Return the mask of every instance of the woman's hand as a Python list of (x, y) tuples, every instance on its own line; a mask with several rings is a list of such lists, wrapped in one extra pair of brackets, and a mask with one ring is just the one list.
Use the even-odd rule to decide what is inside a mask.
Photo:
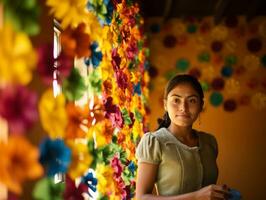
[(216, 185), (212, 184), (212, 185), (207, 186), (195, 192), (196, 199), (199, 200), (228, 200), (230, 196), (229, 189), (226, 185)]

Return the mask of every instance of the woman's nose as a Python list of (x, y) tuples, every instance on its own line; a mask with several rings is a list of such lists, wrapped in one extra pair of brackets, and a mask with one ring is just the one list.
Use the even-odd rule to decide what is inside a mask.
[(180, 111), (186, 111), (187, 109), (187, 103), (184, 101), (180, 103), (179, 107)]

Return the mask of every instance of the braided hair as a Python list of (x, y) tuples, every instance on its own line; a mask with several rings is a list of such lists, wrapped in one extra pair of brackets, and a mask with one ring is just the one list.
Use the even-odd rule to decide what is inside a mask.
[[(190, 84), (193, 88), (199, 95), (201, 103), (201, 108), (203, 107), (204, 101), (204, 95), (203, 90), (200, 83), (199, 82), (195, 77), (188, 74), (179, 74), (170, 79), (166, 86), (164, 93), (164, 99), (166, 100), (168, 95), (170, 91), (180, 84)], [(162, 119), (160, 118), (157, 120), (158, 124), (158, 129), (162, 128), (163, 127), (167, 128), (171, 123), (171, 120), (167, 111), (164, 114)]]

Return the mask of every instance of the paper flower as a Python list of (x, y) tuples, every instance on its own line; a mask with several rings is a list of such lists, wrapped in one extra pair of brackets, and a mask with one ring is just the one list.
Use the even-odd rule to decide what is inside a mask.
[(243, 66), (249, 71), (254, 71), (258, 69), (260, 65), (260, 61), (258, 56), (251, 54), (247, 54), (244, 58), (243, 62)]
[(86, 9), (87, 0), (64, 0), (59, 2), (56, 0), (47, 0), (45, 4), (51, 7), (51, 13), (54, 14), (55, 18), (59, 19), (61, 21), (61, 25), (63, 29), (64, 29), (69, 26), (74, 28), (78, 26), (81, 23), (85, 22), (88, 16), (87, 17), (88, 12)]
[(38, 69), (39, 75), (40, 75), (43, 82), (48, 85), (52, 85), (52, 82), (55, 78), (55, 73), (56, 75), (56, 79), (58, 75), (62, 78), (64, 78), (68, 76), (73, 66), (73, 58), (69, 57), (64, 54), (64, 52), (61, 52), (59, 56), (55, 59), (53, 53), (53, 48), (52, 44), (47, 44), (40, 47), (39, 46), (38, 52), (39, 56), (38, 63)]
[(54, 179), (49, 177), (47, 177), (40, 180), (36, 183), (32, 194), (34, 198), (34, 199), (49, 200), (61, 200), (62, 198), (63, 193), (65, 189), (65, 184), (63, 183), (54, 183)]
[(122, 70), (118, 70), (115, 72), (115, 76), (118, 87), (121, 88), (122, 91), (126, 91), (124, 90), (129, 86), (128, 77)]
[(48, 138), (45, 138), (40, 145), (40, 156), (39, 160), (46, 170), (46, 172), (48, 176), (52, 176), (56, 174), (57, 173), (65, 173), (68, 169), (71, 159), (71, 150), (65, 145), (64, 141), (60, 139), (52, 140)]
[(252, 38), (248, 40), (247, 43), (247, 48), (250, 52), (254, 53), (259, 51), (261, 50), (263, 45), (262, 41), (258, 38)]
[(93, 158), (92, 157), (89, 153), (88, 145), (80, 142), (74, 142), (73, 140), (69, 140), (68, 142), (67, 140), (67, 144), (70, 148), (72, 153), (72, 156), (71, 163), (68, 170), (69, 177), (74, 180), (76, 178), (83, 176), (84, 174), (89, 168)]
[(120, 69), (121, 59), (120, 55), (118, 53), (118, 49), (114, 48), (112, 51), (112, 62), (111, 60), (114, 71), (118, 71), (116, 70)]
[(76, 56), (79, 58), (84, 57), (88, 57), (91, 55), (90, 46), (91, 41), (88, 33), (86, 33), (86, 26), (83, 22), (82, 24), (80, 24), (74, 29), (69, 28), (69, 27), (60, 34), (60, 40), (62, 47), (62, 49), (67, 56), (72, 57)]
[(55, 97), (54, 98), (52, 89), (46, 90), (43, 94), (39, 103), (39, 109), (41, 122), (43, 127), (45, 131), (47, 131), (49, 135), (52, 139), (64, 137), (65, 133), (65, 129), (67, 124), (67, 115), (65, 107), (65, 99), (63, 95), (62, 94)]
[(96, 171), (96, 176), (98, 180), (97, 188), (97, 192), (98, 190), (100, 194), (106, 194), (114, 192), (114, 186), (115, 188), (113, 177), (113, 169), (112, 167), (108, 165), (108, 166), (99, 163), (97, 166)]
[(122, 114), (118, 107), (116, 107), (115, 112), (111, 113), (107, 115), (106, 115), (112, 123), (113, 127), (115, 127), (122, 128), (124, 124), (124, 123), (123, 119)]
[(81, 75), (80, 74), (78, 69), (74, 68), (73, 67), (71, 73), (68, 78), (63, 81), (62, 89), (65, 96), (69, 101), (74, 101), (79, 99), (84, 95), (86, 88), (85, 81)]
[(261, 37), (266, 38), (266, 22), (264, 21), (262, 21), (259, 26), (259, 32), (260, 36), (263, 36)]
[(204, 52), (206, 51), (199, 53), (198, 57), (198, 61), (201, 62), (209, 62), (211, 57), (209, 52)]
[(84, 200), (84, 198), (83, 193), (87, 193), (88, 191), (88, 186), (86, 184), (82, 183), (81, 183), (76, 186), (75, 181), (74, 181), (70, 178), (67, 175), (66, 180), (66, 186), (65, 190), (63, 194), (64, 200)]
[(212, 92), (209, 99), (211, 104), (212, 105), (216, 107), (220, 105), (221, 105), (221, 104), (223, 101), (223, 95), (219, 92)]
[(25, 0), (22, 5), (20, 0), (15, 0), (11, 2), (12, 1), (7, 0), (3, 0), (1, 1), (5, 9), (4, 15), (5, 19), (6, 20), (12, 23), (13, 27), (18, 31), (24, 32), (28, 34), (29, 35), (35, 35), (39, 33), (40, 29), (38, 21), (38, 17), (40, 12), (40, 8), (36, 0)]
[(168, 35), (164, 37), (163, 42), (164, 46), (167, 48), (172, 48), (176, 46), (177, 40), (175, 36), (172, 35)]
[(233, 69), (232, 66), (228, 65), (230, 66), (223, 66), (221, 70), (221, 75), (225, 77), (231, 77), (233, 73)]
[(86, 133), (88, 132), (88, 129), (91, 125), (93, 119), (94, 118), (90, 116), (90, 114), (88, 105), (81, 107), (74, 105), (74, 103), (68, 103), (66, 108), (68, 117), (68, 124), (67, 124), (65, 136), (67, 139), (84, 138), (86, 137)]
[(225, 58), (225, 64), (228, 65), (232, 65), (236, 64), (238, 60), (236, 55), (227, 55)]
[(177, 60), (176, 63), (176, 69), (181, 72), (183, 72), (188, 71), (186, 70), (190, 67), (190, 63), (188, 59), (184, 58), (181, 58)]
[(9, 24), (4, 24), (4, 27), (0, 31), (1, 44), (0, 47), (0, 84), (12, 83), (16, 83), (24, 85), (28, 84), (32, 78), (32, 70), (34, 69), (36, 62), (36, 54), (32, 46), (31, 42), (29, 38), (25, 33), (19, 32), (15, 33)]
[[(94, 192), (96, 192), (96, 187), (98, 182), (96, 178), (94, 176), (92, 172), (87, 173), (84, 177), (83, 175), (81, 182), (87, 185), (89, 189), (93, 191)], [(89, 190), (89, 194), (92, 198), (92, 195), (91, 195)]]
[(193, 67), (195, 68), (191, 68), (188, 73), (198, 79), (201, 77), (201, 72), (199, 68)]
[(254, 94), (251, 98), (251, 105), (257, 110), (261, 110), (266, 108), (266, 93), (258, 92)]
[(240, 84), (241, 83), (233, 78), (230, 78), (230, 79), (226, 81), (225, 87), (225, 91), (230, 94), (238, 94), (240, 91), (240, 87), (241, 89)]
[(191, 33), (196, 33), (198, 28), (195, 24), (189, 24), (187, 27), (187, 32), (193, 34)]
[(21, 134), (23, 133), (30, 128), (31, 128), (34, 123), (38, 120), (37, 103), (37, 94), (34, 92), (27, 89), (26, 87), (22, 86), (8, 86), (0, 90), (0, 115), (7, 120), (8, 124), (10, 130), (8, 131), (12, 134)]
[(213, 41), (211, 44), (211, 48), (213, 52), (220, 52), (221, 51), (223, 47), (223, 43), (220, 41)]
[(224, 106), (224, 110), (230, 112), (232, 112), (236, 110), (237, 108), (237, 102), (233, 99), (227, 99), (226, 101), (225, 99), (223, 106)]
[(223, 78), (217, 77), (213, 79), (211, 83), (212, 88), (215, 90), (222, 90), (224, 88), (225, 82)]
[(261, 62), (262, 66), (266, 68), (266, 54), (264, 54), (261, 58)]
[(114, 8), (111, 0), (104, 0), (102, 1), (88, 1), (87, 6), (89, 10), (96, 14), (96, 15), (99, 19), (102, 24), (110, 24), (113, 16), (112, 17)]
[(89, 58), (85, 58), (85, 60), (84, 60), (86, 65), (89, 66), (91, 64), (94, 68), (98, 67), (100, 63), (102, 60), (102, 55), (103, 57), (101, 50), (100, 52), (98, 48), (98, 44), (97, 42), (93, 42), (90, 46), (91, 52), (91, 56)]
[(0, 141), (0, 155), (1, 159), (0, 166), (0, 178), (1, 176), (0, 182), (4, 184), (9, 190), (17, 194), (22, 194), (22, 188), (21, 184), (26, 180), (35, 179), (39, 177), (43, 174), (43, 170), (41, 166), (38, 161), (38, 149), (32, 145), (23, 137), (11, 136), (8, 140), (7, 144)]
[(228, 30), (225, 26), (219, 25), (217, 26), (216, 26), (212, 29), (211, 34), (212, 38), (216, 40), (222, 41), (226, 39), (228, 35)]
[(226, 51), (228, 51), (230, 53), (234, 53), (237, 47), (237, 45), (235, 41), (229, 40), (225, 42), (225, 47)]

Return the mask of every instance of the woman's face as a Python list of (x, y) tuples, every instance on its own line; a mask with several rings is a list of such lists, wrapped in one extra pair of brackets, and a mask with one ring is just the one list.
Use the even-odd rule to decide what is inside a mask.
[(168, 113), (171, 120), (171, 123), (173, 123), (177, 126), (187, 127), (188, 126), (192, 126), (192, 125), (197, 118), (202, 109), (201, 101), (199, 95), (191, 85), (186, 83), (183, 83), (178, 85), (170, 91), (164, 103), (165, 108)]

